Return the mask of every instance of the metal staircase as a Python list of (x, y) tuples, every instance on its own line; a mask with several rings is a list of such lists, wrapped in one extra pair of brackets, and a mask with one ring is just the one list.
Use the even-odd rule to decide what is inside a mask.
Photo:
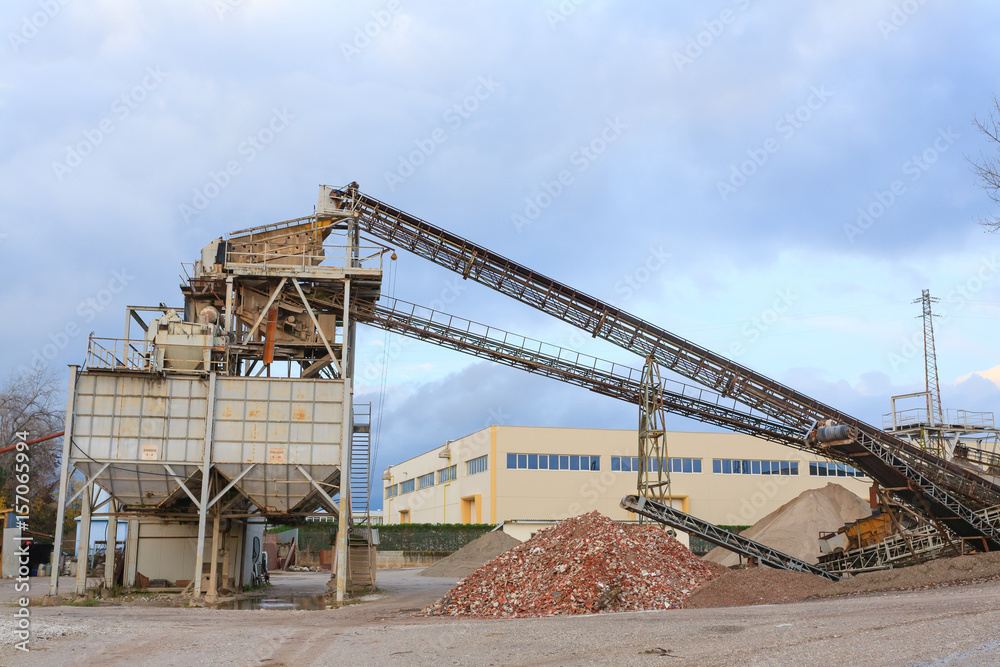
[(370, 519), (371, 467), (371, 403), (353, 405), (353, 430), (350, 454), (349, 486), (350, 528), (348, 538), (348, 567), (349, 571), (348, 588), (352, 594), (375, 589), (375, 541)]
[(351, 526), (357, 528), (368, 527), (370, 523), (370, 501), (371, 479), (370, 471), (371, 443), (371, 403), (353, 405), (353, 430), (350, 454), (350, 468), (349, 475)]

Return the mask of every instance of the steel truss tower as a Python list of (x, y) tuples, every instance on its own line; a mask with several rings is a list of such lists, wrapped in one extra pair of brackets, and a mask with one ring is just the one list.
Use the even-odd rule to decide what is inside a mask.
[(939, 425), (944, 422), (940, 395), (934, 338), (933, 325), (932, 303), (939, 301), (938, 298), (931, 297), (928, 289), (923, 289), (921, 300), (915, 300), (914, 304), (920, 302), (922, 306), (923, 336), (924, 344), (926, 391), (930, 394), (931, 412), (929, 416), (932, 423), (936, 420)]
[(670, 505), (670, 477), (668, 451), (666, 437), (664, 404), (661, 389), (662, 383), (658, 363), (651, 357), (647, 357), (643, 371), (641, 386), (640, 417), (638, 433), (639, 441), (639, 459), (637, 489), (640, 497), (651, 499), (663, 504)]

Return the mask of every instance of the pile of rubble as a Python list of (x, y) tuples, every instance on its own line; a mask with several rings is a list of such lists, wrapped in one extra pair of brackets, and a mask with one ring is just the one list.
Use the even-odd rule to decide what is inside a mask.
[(543, 616), (679, 608), (695, 589), (717, 576), (716, 572), (659, 527), (617, 524), (595, 511), (563, 521), (497, 557), (463, 579), (442, 598), (424, 611), (431, 615), (498, 617)]

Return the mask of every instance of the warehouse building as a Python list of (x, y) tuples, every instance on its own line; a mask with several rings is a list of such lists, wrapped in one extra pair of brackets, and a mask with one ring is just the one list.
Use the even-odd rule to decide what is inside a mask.
[[(387, 468), (383, 477), (383, 523), (521, 523), (528, 535), (542, 525), (594, 510), (621, 521), (637, 518), (618, 506), (622, 497), (636, 492), (638, 433), (632, 430), (527, 427), (494, 425)], [(852, 467), (743, 434), (723, 433), (668, 432), (672, 506), (719, 525), (750, 525), (804, 491), (835, 481), (861, 497), (867, 497), (870, 480)]]

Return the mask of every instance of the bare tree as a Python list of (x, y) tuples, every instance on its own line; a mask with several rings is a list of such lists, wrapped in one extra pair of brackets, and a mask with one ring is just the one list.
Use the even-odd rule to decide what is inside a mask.
[[(998, 151), (998, 154), (989, 156), (981, 151), (978, 161), (968, 157), (979, 184), (986, 192), (993, 202), (1000, 204), (1000, 98), (994, 97), (993, 102), (993, 109), (989, 111), (987, 118), (974, 117), (973, 124), (981, 133), (985, 135)], [(995, 232), (1000, 231), (1000, 215), (995, 214), (981, 219), (980, 223), (990, 231)]]
[[(0, 388), (0, 448), (12, 446), (21, 441), (17, 434), (26, 431), (30, 440), (61, 431), (64, 425), (64, 415), (60, 405), (64, 396), (61, 391), (61, 377), (53, 371), (32, 370), (11, 374)], [(61, 438), (30, 446), (30, 472), (29, 497), (31, 512), (31, 529), (40, 532), (50, 532), (54, 525), (55, 495), (58, 487), (61, 447)], [(15, 474), (16, 451), (0, 454), (0, 505), (12, 507), (15, 496), (15, 489), (18, 484)]]

